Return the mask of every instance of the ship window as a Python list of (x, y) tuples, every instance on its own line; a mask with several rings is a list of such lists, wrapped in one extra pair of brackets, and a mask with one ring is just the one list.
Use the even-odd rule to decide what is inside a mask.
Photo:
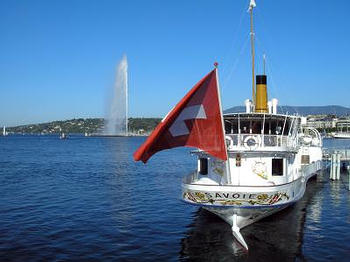
[(230, 134), (232, 129), (232, 123), (230, 121), (226, 120), (225, 121), (225, 132), (226, 134)]
[(271, 121), (271, 130), (270, 128), (269, 133), (271, 133), (271, 135), (281, 135), (283, 127), (283, 121), (276, 120), (272, 120), (274, 121)]
[(241, 120), (240, 127), (241, 129), (241, 133), (245, 134), (250, 133), (250, 121), (247, 121), (243, 120), (242, 122)]
[(288, 119), (286, 122), (284, 129), (284, 135), (288, 135), (289, 133), (289, 132), (291, 125), (291, 119)]
[(237, 121), (229, 120), (225, 120), (225, 133), (228, 134), (237, 134), (238, 132), (238, 125)]
[(270, 120), (266, 121), (268, 120), (265, 121), (264, 130), (264, 134), (271, 134), (271, 121)]
[(199, 173), (202, 175), (207, 175), (208, 173), (208, 159), (206, 158), (201, 158), (199, 159), (200, 163), (200, 168)]
[(231, 133), (234, 134), (238, 134), (238, 123), (239, 122), (236, 121), (232, 122), (231, 129)]
[(301, 159), (301, 163), (304, 164), (309, 164), (310, 162), (310, 156), (308, 155), (302, 155)]
[(277, 159), (272, 159), (272, 176), (283, 176), (283, 158), (275, 158)]
[(261, 134), (262, 125), (262, 121), (258, 121), (260, 120), (256, 121), (253, 121), (252, 124), (252, 133), (255, 134)]

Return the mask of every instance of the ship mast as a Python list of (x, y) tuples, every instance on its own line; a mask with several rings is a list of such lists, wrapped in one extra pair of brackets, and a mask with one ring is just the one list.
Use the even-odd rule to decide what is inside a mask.
[(251, 46), (252, 64), (252, 99), (254, 107), (256, 106), (255, 83), (255, 55), (254, 40), (254, 36), (253, 17), (253, 8), (257, 6), (256, 5), (255, 0), (250, 0), (249, 9), (248, 8), (250, 15), (250, 30)]

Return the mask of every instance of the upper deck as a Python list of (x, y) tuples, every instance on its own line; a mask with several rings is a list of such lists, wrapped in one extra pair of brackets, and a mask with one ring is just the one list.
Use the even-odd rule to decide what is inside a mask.
[(298, 116), (282, 115), (278, 114), (256, 113), (234, 113), (232, 114), (224, 114), (225, 130), (228, 151), (284, 151), (295, 152), (299, 149), (298, 137), (299, 139), (298, 133), (301, 127), (301, 118)]

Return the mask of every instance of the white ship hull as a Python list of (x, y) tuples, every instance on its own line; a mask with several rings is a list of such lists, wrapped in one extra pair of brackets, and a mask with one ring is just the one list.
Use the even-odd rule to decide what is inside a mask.
[(338, 132), (340, 133), (335, 133), (333, 134), (333, 138), (342, 139), (350, 139), (350, 133)]
[(194, 175), (187, 177), (183, 183), (183, 200), (188, 203), (201, 206), (207, 210), (215, 214), (231, 225), (233, 234), (240, 244), (247, 249), (249, 248), (240, 232), (241, 229), (263, 218), (273, 214), (285, 208), (301, 199), (305, 192), (308, 179), (315, 175), (321, 168), (321, 160), (302, 169), (303, 174), (300, 178), (284, 185), (272, 186), (258, 186), (254, 187), (242, 186), (207, 185), (193, 184), (194, 183), (187, 184), (185, 181), (189, 181), (194, 179)]

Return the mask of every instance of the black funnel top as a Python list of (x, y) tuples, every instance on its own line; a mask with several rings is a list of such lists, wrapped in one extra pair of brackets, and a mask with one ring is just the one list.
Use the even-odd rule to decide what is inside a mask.
[(256, 75), (256, 84), (262, 84), (266, 85), (267, 83), (267, 79), (266, 75)]

